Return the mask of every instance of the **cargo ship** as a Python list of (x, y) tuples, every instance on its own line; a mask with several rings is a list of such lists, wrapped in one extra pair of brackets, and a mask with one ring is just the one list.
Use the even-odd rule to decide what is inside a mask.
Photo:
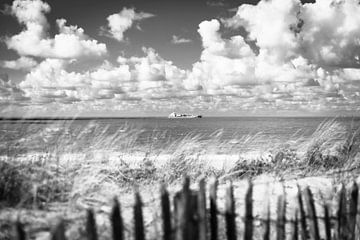
[(184, 117), (184, 119), (195, 118), (202, 118), (202, 116), (200, 115), (183, 114), (181, 114), (175, 112), (171, 112), (173, 113), (169, 114), (168, 118), (174, 119), (174, 118), (178, 119), (177, 118), (183, 119)]

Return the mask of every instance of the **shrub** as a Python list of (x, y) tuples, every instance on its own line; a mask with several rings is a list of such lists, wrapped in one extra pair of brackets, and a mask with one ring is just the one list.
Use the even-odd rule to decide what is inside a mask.
[(0, 201), (7, 205), (13, 206), (21, 202), (24, 198), (24, 194), (27, 195), (29, 194), (29, 178), (14, 165), (8, 162), (4, 161), (0, 161)]

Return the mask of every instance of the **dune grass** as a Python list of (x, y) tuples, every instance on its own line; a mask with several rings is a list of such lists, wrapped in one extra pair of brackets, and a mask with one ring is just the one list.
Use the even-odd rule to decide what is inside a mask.
[[(299, 137), (298, 141), (271, 145), (264, 147), (265, 156), (255, 156), (247, 159), (240, 155), (243, 150), (261, 138), (261, 134), (250, 136), (244, 136), (238, 139), (236, 145), (232, 144), (232, 140), (225, 141), (221, 139), (222, 134), (221, 130), (214, 132), (209, 140), (203, 141), (200, 134), (189, 134), (180, 139), (167, 143), (161, 148), (154, 147), (158, 142), (150, 141), (142, 145), (136, 144), (136, 140), (140, 137), (142, 130), (133, 128), (127, 125), (110, 132), (110, 126), (101, 126), (93, 122), (82, 127), (72, 128), (72, 122), (66, 121), (40, 128), (31, 124), (25, 129), (21, 129), (25, 136), (16, 142), (12, 142), (14, 148), (22, 146), (22, 150), (27, 152), (20, 157), (15, 155), (1, 160), (2, 184), (0, 188), (0, 200), (14, 204), (23, 204), (36, 201), (42, 202), (61, 201), (77, 196), (93, 195), (105, 184), (108, 189), (110, 185), (126, 187), (141, 183), (151, 184), (162, 181), (171, 182), (179, 180), (185, 173), (194, 179), (201, 175), (220, 177), (229, 174), (233, 177), (242, 177), (255, 176), (266, 172), (279, 173), (299, 169), (311, 171), (318, 171), (358, 165), (359, 157), (360, 134), (359, 129), (352, 131), (341, 125), (335, 118), (322, 123), (312, 135), (306, 139)], [(225, 152), (232, 153), (238, 152), (238, 159), (227, 169), (216, 168), (203, 156), (214, 156)], [(38, 146), (42, 146), (43, 154), (34, 154), (29, 157), (32, 152), (39, 151)]]
[[(116, 129), (91, 122), (83, 126), (70, 121), (51, 123), (44, 125), (34, 124), (20, 125), (21, 136), (15, 136), (9, 131), (10, 136), (0, 135), (5, 141), (0, 141), (0, 208), (29, 209), (39, 209), (50, 213), (53, 206), (63, 204), (72, 212), (89, 207), (106, 205), (116, 194), (131, 192), (135, 185), (148, 186), (149, 191), (163, 182), (169, 185), (178, 184), (185, 173), (194, 181), (203, 176), (208, 177), (215, 176), (222, 180), (230, 179), (235, 180), (266, 174), (270, 174), (281, 178), (322, 174), (332, 170), (351, 169), (357, 170), (360, 165), (360, 130), (343, 125), (335, 119), (323, 121), (311, 135), (306, 137), (297, 132), (288, 141), (267, 143), (257, 150), (257, 154), (246, 154), (253, 146), (264, 142), (265, 135), (260, 133), (238, 137), (234, 133), (235, 139), (223, 140), (223, 130), (218, 130), (206, 139), (202, 134), (190, 133), (175, 141), (166, 140), (166, 132), (155, 133), (144, 141), (139, 141), (144, 131), (125, 124)], [(7, 226), (0, 221), (0, 232)]]
[[(161, 141), (162, 147), (158, 148), (160, 142), (153, 139), (162, 139), (167, 134), (159, 133), (151, 140), (141, 144), (136, 143), (143, 131), (127, 125), (114, 129), (91, 122), (84, 126), (74, 127), (70, 120), (43, 126), (29, 124), (27, 128), (21, 129), (23, 137), (12, 138), (6, 143), (10, 149), (0, 159), (0, 201), (5, 204), (19, 206), (34, 206), (46, 208), (47, 203), (71, 201), (78, 198), (107, 196), (120, 189), (130, 189), (137, 184), (157, 184), (163, 181), (169, 183), (176, 182), (185, 174), (189, 175), (192, 179), (196, 179), (200, 176), (208, 176), (241, 178), (268, 173), (281, 175), (292, 174), (299, 171), (303, 173), (325, 172), (331, 169), (339, 169), (359, 166), (360, 129), (348, 129), (335, 119), (322, 122), (311, 136), (306, 138), (300, 135), (296, 140), (264, 146), (258, 155), (243, 155), (242, 153), (264, 137), (261, 133), (238, 138), (234, 145), (234, 140), (222, 140), (222, 130), (215, 131), (208, 140), (204, 140), (202, 135), (191, 133), (172, 142)], [(22, 154), (12, 154), (17, 147), (21, 149)], [(231, 164), (227, 164), (227, 154), (232, 156)], [(226, 157), (216, 160), (219, 155)]]

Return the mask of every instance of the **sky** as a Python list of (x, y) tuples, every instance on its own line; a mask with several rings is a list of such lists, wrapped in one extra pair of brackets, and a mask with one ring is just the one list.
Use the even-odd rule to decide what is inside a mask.
[(358, 0), (324, 0), (310, 1), (290, 0), (204, 0), (200, 1), (186, 0), (182, 1), (172, 0), (51, 0), (2, 0), (0, 10), (0, 116), (6, 117), (15, 116), (166, 116), (173, 111), (187, 113), (221, 116), (334, 116), (342, 115), (359, 116), (360, 104), (360, 5)]

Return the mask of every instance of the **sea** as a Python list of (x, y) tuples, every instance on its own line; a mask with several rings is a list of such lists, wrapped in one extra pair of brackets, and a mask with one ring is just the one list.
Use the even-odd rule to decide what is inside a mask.
[(246, 153), (260, 150), (284, 143), (296, 143), (299, 139), (303, 142), (312, 139), (318, 128), (327, 123), (339, 131), (354, 131), (360, 127), (360, 117), (340, 117), (336, 118), (318, 117), (207, 117), (191, 119), (171, 119), (158, 117), (150, 118), (131, 118), (61, 119), (4, 119), (0, 121), (0, 156), (10, 156), (57, 151), (61, 148), (65, 151), (74, 153), (95, 150), (106, 149), (117, 152), (126, 150), (159, 152), (165, 150), (175, 152), (177, 145), (184, 147), (185, 143), (196, 144), (204, 150), (223, 153), (238, 152)]

